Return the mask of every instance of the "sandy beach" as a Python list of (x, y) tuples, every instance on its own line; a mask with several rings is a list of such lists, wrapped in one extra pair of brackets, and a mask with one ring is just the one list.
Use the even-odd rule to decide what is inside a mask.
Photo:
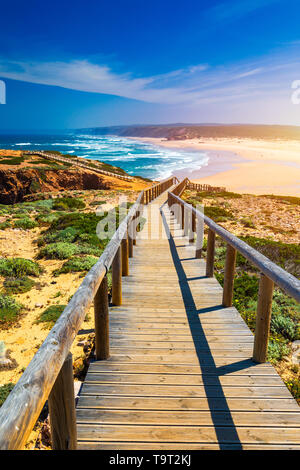
[(179, 140), (169, 141), (165, 139), (153, 138), (134, 138), (140, 140), (154, 144), (171, 148), (208, 151), (209, 163), (194, 175), (188, 174), (189, 178), (196, 182), (220, 186), (224, 186), (229, 190), (243, 193), (258, 194), (270, 194), (300, 196), (300, 141), (279, 141), (232, 138), (214, 139), (210, 138)]

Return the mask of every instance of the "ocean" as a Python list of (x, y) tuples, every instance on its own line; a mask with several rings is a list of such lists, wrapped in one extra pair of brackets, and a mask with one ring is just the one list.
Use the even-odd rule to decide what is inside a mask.
[(190, 176), (202, 167), (208, 165), (209, 157), (207, 152), (182, 149), (170, 149), (132, 139), (116, 136), (105, 136), (70, 133), (64, 134), (35, 134), (31, 135), (23, 134), (0, 135), (0, 148), (4, 149), (23, 150), (55, 150), (67, 154), (75, 155), (92, 160), (98, 159), (105, 162), (122, 168), (131, 175), (136, 175), (152, 179), (163, 179), (173, 175), (178, 176)]

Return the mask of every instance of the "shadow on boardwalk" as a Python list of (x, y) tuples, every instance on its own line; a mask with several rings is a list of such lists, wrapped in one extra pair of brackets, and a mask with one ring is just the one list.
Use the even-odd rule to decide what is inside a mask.
[[(169, 227), (162, 209), (161, 214), (165, 230), (170, 234), (169, 239), (170, 250), (177, 275), (189, 325), (199, 363), (202, 373), (203, 384), (207, 398), (210, 411), (220, 449), (226, 449), (229, 443), (234, 445), (237, 450), (243, 448), (239, 438), (219, 377), (228, 373), (248, 368), (255, 365), (251, 359), (243, 360), (221, 367), (217, 367), (216, 365), (200, 320), (200, 314), (225, 309), (222, 305), (197, 310), (189, 284), (190, 279), (188, 279), (182, 264), (183, 259), (180, 259), (172, 232), (171, 227)], [(220, 410), (226, 414), (227, 422), (227, 426), (224, 430), (224, 426), (220, 427)], [(217, 399), (211, 395), (211, 388), (212, 384), (216, 392)], [(208, 349), (203, 355), (203, 348)], [(203, 372), (209, 369), (209, 374)], [(199, 347), (200, 340), (202, 352)]]

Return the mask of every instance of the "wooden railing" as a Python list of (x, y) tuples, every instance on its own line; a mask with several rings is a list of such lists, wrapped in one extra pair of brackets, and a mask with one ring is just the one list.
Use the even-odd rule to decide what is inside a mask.
[(133, 177), (116, 173), (110, 172), (96, 167), (92, 167), (89, 165), (74, 159), (69, 158), (42, 151), (26, 151), (26, 154), (37, 155), (38, 155), (46, 159), (52, 160), (65, 163), (71, 164), (77, 166), (102, 174), (127, 181), (133, 181), (134, 179)]
[(206, 184), (200, 184), (192, 183), (192, 182), (188, 180), (188, 183), (187, 188), (190, 189), (198, 191), (220, 192), (225, 191), (226, 191), (226, 188), (224, 187), (217, 187)]
[(207, 248), (206, 261), (206, 276), (212, 277), (214, 272), (215, 239), (216, 235), (220, 236), (227, 244), (223, 293), (223, 300), (222, 302), (225, 307), (232, 307), (236, 258), (237, 251), (238, 252), (260, 270), (260, 276), (253, 355), (253, 361), (260, 363), (266, 362), (270, 327), (272, 299), (273, 294), (274, 284), (278, 286), (297, 301), (300, 302), (300, 281), (295, 277), (277, 265), (253, 248), (203, 214), (203, 213), (181, 199), (178, 195), (184, 191), (184, 181), (187, 187), (187, 179), (175, 186), (172, 192), (168, 192), (168, 204), (171, 211), (175, 216), (181, 227), (189, 237), (191, 243), (194, 239), (195, 232), (197, 233), (196, 246), (196, 257), (201, 257), (201, 252), (203, 241), (203, 235), (204, 223), (208, 226)]
[(94, 303), (95, 325), (95, 353), (97, 360), (106, 359), (109, 355), (109, 330), (107, 273), (111, 266), (112, 272), (112, 304), (121, 306), (122, 300), (122, 276), (127, 276), (129, 272), (129, 257), (133, 256), (133, 245), (135, 244), (136, 232), (141, 212), (142, 205), (172, 186), (177, 181), (173, 177), (155, 185), (152, 189), (151, 196), (145, 198), (145, 192), (142, 191), (115, 233), (98, 261), (88, 273), (28, 366), (0, 409), (0, 449), (21, 449), (26, 442), (36, 422), (47, 399), (49, 406), (52, 448), (57, 450), (76, 449), (77, 443), (72, 358), (70, 351), (72, 344), (90, 306)]
[(145, 205), (152, 201), (153, 200), (165, 191), (170, 187), (170, 181), (172, 181), (172, 185), (179, 181), (176, 177), (172, 177), (164, 180), (151, 186), (151, 187), (144, 190), (144, 203)]

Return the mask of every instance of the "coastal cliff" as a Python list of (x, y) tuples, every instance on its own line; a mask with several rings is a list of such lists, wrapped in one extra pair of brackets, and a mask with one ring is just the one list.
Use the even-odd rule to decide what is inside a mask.
[(113, 187), (112, 182), (106, 181), (109, 179), (91, 172), (79, 170), (46, 170), (32, 169), (0, 170), (0, 188), (1, 186), (0, 201), (1, 204), (13, 204), (17, 202), (23, 201), (26, 196), (39, 192), (59, 191), (67, 189), (71, 190), (80, 189), (84, 190), (91, 189), (109, 189)]
[[(0, 204), (13, 204), (24, 201), (32, 195), (39, 193), (55, 192), (67, 190), (94, 190), (127, 189), (140, 190), (149, 185), (149, 183), (140, 178), (132, 178), (132, 181), (122, 180), (118, 174), (119, 169), (116, 169), (116, 177), (112, 173), (106, 174), (102, 174), (96, 171), (103, 163), (97, 161), (91, 164), (91, 170), (79, 167), (77, 163), (84, 160), (76, 157), (76, 160), (72, 159), (69, 163), (46, 160), (38, 155), (31, 155), (21, 152), (23, 151), (0, 150)], [(115, 168), (107, 165), (103, 168), (109, 167), (110, 172)], [(121, 175), (127, 175), (124, 171)], [(94, 170), (92, 164), (96, 167)]]

